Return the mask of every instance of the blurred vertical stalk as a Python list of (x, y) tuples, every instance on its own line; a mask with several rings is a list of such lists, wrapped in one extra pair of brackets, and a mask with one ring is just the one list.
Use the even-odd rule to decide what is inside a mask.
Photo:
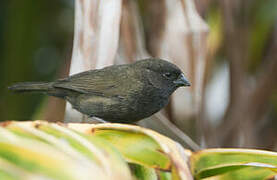
[[(268, 107), (270, 97), (276, 88), (277, 66), (276, 51), (277, 45), (276, 34), (276, 26), (272, 26), (272, 34), (269, 34), (268, 48), (263, 51), (263, 55), (260, 60), (261, 64), (258, 66), (254, 75), (248, 72), (249, 63), (252, 56), (250, 47), (254, 45), (250, 43), (254, 37), (252, 36), (253, 26), (251, 23), (254, 20), (250, 10), (254, 8), (255, 3), (252, 1), (231, 1), (225, 0), (219, 2), (222, 12), (224, 32), (224, 37), (227, 44), (225, 48), (226, 57), (230, 63), (230, 84), (231, 88), (230, 93), (230, 103), (226, 113), (222, 122), (213, 134), (217, 134), (219, 145), (230, 146), (257, 147), (258, 146), (258, 136), (259, 122), (264, 117)], [(273, 18), (277, 19), (277, 12)], [(274, 21), (267, 21), (270, 23), (274, 24)]]
[[(195, 137), (198, 136), (202, 136), (202, 130), (196, 131), (197, 128), (202, 124), (200, 121), (198, 116), (202, 102), (206, 60), (206, 39), (208, 31), (208, 28), (206, 24), (200, 17), (195, 8), (193, 0), (165, 0), (160, 3), (158, 8), (150, 8), (149, 9), (147, 20), (154, 25), (149, 25), (150, 29), (147, 36), (150, 39), (147, 41), (155, 43), (149, 43), (150, 52), (155, 56), (169, 60), (178, 65), (189, 78), (192, 83), (192, 87), (184, 89), (177, 90), (173, 95), (170, 107), (170, 113), (171, 121), (177, 124), (184, 131), (188, 132)], [(152, 7), (151, 4), (155, 5), (155, 1), (151, 1), (150, 7)], [(150, 28), (155, 25), (155, 28)]]
[[(70, 75), (91, 69), (100, 68), (105, 66), (112, 65), (114, 61), (117, 49), (119, 36), (119, 31), (121, 15), (121, 0), (113, 1), (102, 1), (80, 0), (75, 0), (75, 19), (74, 38), (72, 58), (70, 71)], [(67, 102), (66, 111), (65, 122), (77, 122), (83, 119), (81, 114), (75, 110), (72, 109), (71, 105)], [(85, 119), (86, 121), (89, 119)]]

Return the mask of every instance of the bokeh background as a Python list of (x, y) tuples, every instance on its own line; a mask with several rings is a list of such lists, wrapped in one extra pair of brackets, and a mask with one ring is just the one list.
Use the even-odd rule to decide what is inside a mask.
[(13, 94), (7, 91), (7, 86), (19, 81), (50, 81), (58, 77), (65, 76), (67, 67), (70, 62), (74, 27), (74, 1), (61, 0), (55, 1), (37, 1), (33, 0), (21, 1), (17, 0), (9, 1), (0, 1), (0, 36), (1, 40), (0, 47), (0, 67), (1, 71), (0, 90), (0, 120), (23, 120), (34, 119), (35, 114), (40, 110), (41, 104), (48, 100), (44, 96), (37, 94), (32, 95), (28, 94), (23, 95)]
[[(198, 113), (174, 113), (172, 102), (166, 109), (166, 116), (181, 129), (190, 135), (193, 139), (204, 147), (247, 147), (277, 150), (277, 4), (277, 0), (223, 0), (194, 0), (197, 11), (209, 27), (209, 33), (205, 33), (206, 37), (199, 47), (206, 47), (197, 49), (196, 54), (201, 54), (206, 63), (204, 70), (200, 107)], [(73, 43), (74, 23), (74, 0), (66, 0), (44, 1), (40, 0), (1, 0), (0, 5), (0, 121), (13, 120), (45, 119), (53, 121), (63, 121), (64, 101), (51, 98), (38, 94), (15, 94), (8, 91), (7, 86), (20, 81), (51, 81), (58, 78), (66, 77), (69, 71)], [(169, 10), (174, 11), (176, 6), (169, 6), (166, 0), (141, 0), (132, 2), (138, 8), (135, 16), (139, 17), (144, 34), (145, 48), (151, 56), (159, 56), (158, 48), (161, 44), (158, 36), (166, 32), (161, 30), (165, 26), (163, 22), (170, 15)], [(185, 106), (179, 106), (178, 108), (185, 111), (194, 111), (189, 104)], [(123, 0), (123, 6), (128, 6), (129, 0)], [(128, 44), (128, 33), (125, 32), (125, 40)], [(189, 76), (193, 83), (194, 76)], [(175, 24), (169, 27), (174, 29)], [(186, 33), (190, 36), (190, 32)]]

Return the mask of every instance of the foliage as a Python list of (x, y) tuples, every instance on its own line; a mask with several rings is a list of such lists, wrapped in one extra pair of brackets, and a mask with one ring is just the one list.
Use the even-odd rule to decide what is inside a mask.
[(258, 179), (273, 178), (277, 173), (277, 153), (259, 150), (241, 149), (209, 149), (193, 152), (184, 149), (177, 143), (151, 130), (132, 125), (114, 124), (73, 124), (49, 123), (44, 121), (26, 122), (19, 122), (13, 121), (0, 124), (0, 179), (47, 179), (59, 180), (90, 179), (130, 179), (153, 180), (160, 179), (165, 180), (192, 179), (193, 176), (196, 179), (206, 178), (227, 179)]

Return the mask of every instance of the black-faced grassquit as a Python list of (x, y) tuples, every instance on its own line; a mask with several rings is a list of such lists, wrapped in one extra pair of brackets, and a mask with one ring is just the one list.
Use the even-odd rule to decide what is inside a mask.
[(170, 95), (179, 87), (184, 86), (190, 86), (189, 82), (179, 68), (175, 65), (162, 59), (151, 58), (149, 59), (140, 60), (132, 64), (116, 65), (109, 66), (102, 69), (92, 70), (69, 76), (68, 78), (57, 80), (53, 82), (27, 82), (19, 83), (9, 87), (9, 89), (18, 92), (39, 92), (65, 99), (72, 104), (73, 108), (91, 117), (97, 117), (109, 122), (132, 123), (142, 119), (148, 117), (162, 109), (168, 103)]

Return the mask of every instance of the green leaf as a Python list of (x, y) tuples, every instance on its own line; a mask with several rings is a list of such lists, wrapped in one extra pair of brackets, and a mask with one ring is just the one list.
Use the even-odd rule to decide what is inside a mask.
[(144, 134), (140, 133), (136, 133), (109, 129), (98, 129), (93, 132), (94, 137), (95, 136), (108, 141), (117, 148), (128, 161), (129, 162), (135, 163), (153, 168), (166, 170), (170, 170), (171, 164), (170, 160), (155, 141), (148, 136)]
[(277, 170), (277, 153), (272, 152), (268, 151), (257, 150), (245, 149), (208, 149), (201, 151), (197, 152), (192, 155), (190, 163), (191, 165), (191, 169), (195, 177), (199, 179), (208, 177), (218, 175), (232, 171), (245, 169), (248, 167), (252, 167), (264, 169), (264, 170), (273, 172)]
[(158, 177), (156, 173), (154, 168), (150, 168), (136, 164), (134, 164), (130, 163), (129, 165), (132, 173), (135, 178), (135, 179), (140, 180), (158, 180)]
[(8, 122), (1, 124), (0, 129), (0, 177), (8, 179), (19, 179), (22, 177), (28, 177), (46, 179), (70, 180), (79, 179), (121, 179), (121, 180), (134, 178), (139, 179), (156, 179), (167, 180), (192, 179), (187, 163), (191, 154), (191, 152), (182, 148), (179, 144), (151, 130), (132, 125), (112, 124), (102, 124), (98, 125), (88, 124), (64, 124), (50, 123), (42, 121), (36, 121), (34, 122)]
[(269, 178), (277, 174), (270, 170), (265, 168), (253, 167), (247, 167), (245, 168), (234, 171), (229, 172), (217, 177), (220, 180), (220, 179), (225, 180), (260, 180)]
[(96, 138), (91, 137), (87, 138), (85, 134), (81, 134), (61, 125), (39, 121), (40, 122), (30, 122), (10, 123), (5, 129), (1, 128), (0, 131), (0, 157), (14, 164), (19, 168), (23, 169), (28, 173), (33, 174), (37, 173), (53, 179), (96, 179), (110, 179), (111, 177), (121, 179), (130, 179), (131, 177), (130, 171), (127, 164), (119, 152), (112, 146)]
[(9, 180), (17, 180), (19, 177), (18, 178), (14, 175), (12, 173), (8, 173), (8, 172), (2, 170), (0, 166), (0, 179)]
[[(47, 174), (48, 177), (59, 180), (64, 180), (68, 179), (68, 180), (72, 179), (72, 176), (64, 171), (62, 168), (63, 166), (66, 167), (64, 163), (59, 161), (63, 159), (63, 158), (49, 157), (50, 152), (46, 154), (38, 152), (34, 150), (29, 149), (20, 145), (11, 144), (3, 142), (0, 142), (0, 157), (5, 160), (12, 164), (16, 165), (25, 170), (34, 173)], [(40, 145), (35, 143), (32, 145)]]
[(154, 168), (159, 178), (168, 178), (169, 174), (173, 180), (186, 179), (192, 179), (192, 176), (189, 170), (188, 165), (189, 158), (192, 153), (188, 150), (184, 150), (182, 146), (166, 137), (159, 134), (151, 130), (137, 126), (131, 125), (110, 123), (100, 124), (81, 124), (71, 123), (67, 125), (73, 129), (91, 136), (100, 138), (101, 139), (107, 141), (112, 145), (116, 147), (126, 160), (130, 163), (140, 165), (146, 168)]

